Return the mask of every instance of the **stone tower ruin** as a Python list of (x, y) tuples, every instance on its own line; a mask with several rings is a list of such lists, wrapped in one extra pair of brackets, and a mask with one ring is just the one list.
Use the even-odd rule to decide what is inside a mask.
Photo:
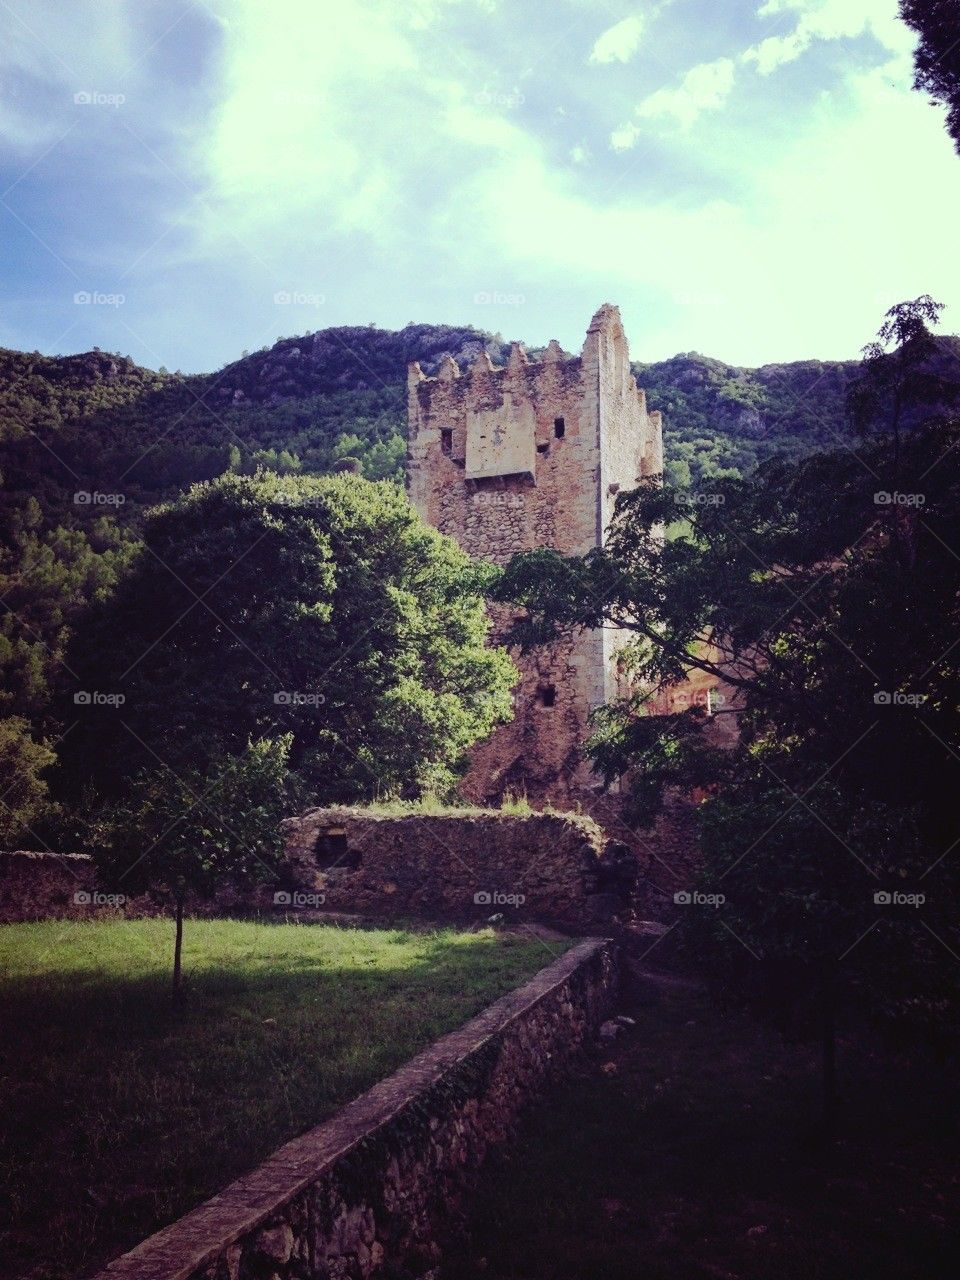
[[(554, 339), (540, 361), (530, 361), (521, 345), (513, 345), (506, 367), (494, 367), (484, 350), (464, 375), (450, 355), (444, 357), (437, 377), (427, 378), (415, 362), (408, 373), (408, 485), (410, 498), (426, 521), (454, 539), (472, 556), (502, 564), (517, 552), (548, 547), (568, 555), (581, 555), (602, 544), (618, 491), (633, 488), (639, 478), (662, 472), (661, 414), (647, 411), (644, 394), (630, 372), (628, 347), (618, 309), (607, 303), (594, 314), (580, 356), (568, 359)], [(591, 709), (625, 691), (615, 658), (626, 638), (613, 627), (576, 633), (528, 655), (514, 655), (523, 677), (515, 690), (515, 719), (473, 750), (471, 768), (460, 790), (474, 802), (494, 802), (509, 791), (526, 794), (533, 803), (564, 802), (599, 785), (582, 754)], [(515, 616), (507, 607), (494, 607), (494, 640), (502, 636)]]

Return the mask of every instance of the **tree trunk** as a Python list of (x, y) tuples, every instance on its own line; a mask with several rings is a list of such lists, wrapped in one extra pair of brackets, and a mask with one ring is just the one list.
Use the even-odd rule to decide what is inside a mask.
[(182, 975), (183, 906), (183, 899), (179, 897), (176, 899), (175, 916), (175, 943), (172, 988), (174, 1001), (177, 1005), (182, 1003), (183, 996)]

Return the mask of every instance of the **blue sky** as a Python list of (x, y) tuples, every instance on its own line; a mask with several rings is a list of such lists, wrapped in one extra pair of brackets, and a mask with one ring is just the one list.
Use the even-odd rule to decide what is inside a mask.
[(738, 363), (855, 356), (891, 303), (927, 291), (948, 304), (945, 327), (960, 330), (960, 256), (955, 250), (960, 164), (942, 127), (942, 112), (910, 90), (912, 35), (896, 20), (893, 0), (210, 0), (0, 0), (0, 345), (58, 353), (103, 347), (151, 365), (205, 371), (280, 337), (338, 324), (470, 323), (539, 345), (552, 336), (576, 350), (592, 311), (607, 299), (621, 304), (634, 357), (651, 360), (694, 349)]

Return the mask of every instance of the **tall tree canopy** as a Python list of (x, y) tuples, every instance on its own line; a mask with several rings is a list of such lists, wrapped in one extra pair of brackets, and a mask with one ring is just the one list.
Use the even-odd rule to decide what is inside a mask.
[(914, 56), (915, 70), (914, 87), (947, 107), (946, 128), (960, 153), (960, 0), (900, 0), (900, 16), (920, 37)]
[[(715, 974), (730, 970), (741, 990), (752, 984), (779, 1008), (817, 996), (824, 1017), (840, 988), (880, 1012), (943, 1032), (960, 1007), (958, 830), (951, 800), (960, 767), (960, 426), (938, 407), (953, 401), (957, 387), (945, 386), (931, 398), (939, 409), (926, 428), (902, 438), (896, 399), (882, 388), (913, 386), (913, 369), (901, 350), (889, 352), (868, 348), (859, 403), (873, 439), (863, 446), (790, 464), (772, 461), (748, 479), (716, 479), (685, 493), (651, 481), (620, 498), (606, 546), (578, 560), (543, 551), (519, 557), (506, 568), (496, 594), (529, 610), (515, 638), (538, 644), (565, 627), (616, 624), (635, 637), (628, 656), (641, 692), (598, 711), (590, 753), (606, 779), (626, 778), (637, 823), (650, 822), (667, 786), (706, 788), (710, 797), (700, 810), (704, 835), (701, 891), (727, 899), (723, 911), (700, 918)], [(693, 667), (738, 691), (740, 738), (732, 751), (717, 748), (703, 710), (647, 715), (647, 689), (678, 680)], [(908, 304), (889, 313), (884, 328), (903, 322), (922, 345), (925, 305)]]
[(151, 513), (144, 526), (144, 545), (132, 570), (79, 628), (68, 659), (77, 679), (63, 712), (75, 726), (64, 740), (60, 785), (75, 797), (91, 786), (99, 796), (121, 794), (130, 771), (161, 762), (177, 770), (192, 769), (220, 753), (237, 754), (251, 741), (291, 734), (289, 762), (308, 796), (324, 802), (450, 787), (466, 749), (510, 713), (514, 669), (504, 651), (485, 647), (488, 624), (480, 591), (484, 576), (452, 541), (424, 525), (398, 488), (348, 475), (320, 479), (266, 474), (249, 477), (230, 475), (196, 486), (180, 499)]

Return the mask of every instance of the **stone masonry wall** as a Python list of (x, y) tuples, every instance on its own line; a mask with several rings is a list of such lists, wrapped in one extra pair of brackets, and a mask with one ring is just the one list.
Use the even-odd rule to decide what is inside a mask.
[(384, 815), (364, 809), (318, 808), (286, 821), (287, 861), (294, 883), (323, 897), (326, 910), (357, 912), (366, 916), (410, 914), (432, 917), (485, 917), (501, 911), (508, 920), (529, 919), (554, 922), (582, 929), (586, 922), (607, 922), (627, 907), (627, 895), (609, 872), (603, 855), (605, 836), (593, 819), (573, 814), (536, 814), (516, 817), (494, 812), (454, 815)]
[[(499, 911), (509, 920), (552, 921), (578, 932), (616, 920), (628, 909), (629, 889), (622, 866), (611, 867), (604, 855), (606, 836), (593, 819), (573, 814), (506, 815), (492, 810), (439, 815), (378, 813), (364, 808), (315, 809), (285, 821), (286, 855), (275, 882), (223, 887), (211, 898), (191, 898), (187, 911), (193, 915), (350, 913), (376, 918), (407, 916), (457, 920), (484, 919)], [(88, 856), (24, 852), (0, 853), (0, 923), (60, 918), (87, 918), (119, 909), (130, 916), (162, 914), (167, 906), (148, 895), (116, 901), (114, 893), (98, 893), (94, 864)]]
[(321, 1125), (285, 1145), (256, 1170), (108, 1266), (95, 1280), (362, 1280), (382, 1276), (426, 1277), (442, 1257), (442, 1242), (458, 1229), (465, 1199), (489, 1150), (509, 1137), (521, 1112), (548, 1084), (560, 1078), (592, 1039), (616, 1000), (618, 973), (615, 949), (607, 941), (586, 940), (457, 1031), (446, 1036)]
[[(16, 923), (55, 919), (88, 919), (92, 916), (114, 914), (118, 909), (130, 916), (152, 916), (166, 914), (169, 909), (165, 903), (149, 895), (129, 896), (98, 889), (94, 862), (88, 855), (27, 851), (0, 852), (0, 923)], [(186, 905), (190, 915), (220, 916), (272, 909), (275, 885), (258, 885), (243, 889), (225, 884), (212, 898), (191, 897)]]
[[(409, 446), (407, 475), (410, 498), (425, 520), (456, 540), (472, 556), (502, 564), (519, 551), (551, 547), (566, 555), (582, 555), (601, 544), (618, 492), (634, 487), (638, 478), (663, 469), (660, 415), (650, 414), (630, 372), (628, 348), (618, 309), (607, 304), (594, 315), (580, 357), (567, 358), (554, 340), (540, 361), (530, 362), (520, 344), (513, 348), (506, 368), (494, 368), (484, 352), (464, 376), (450, 356), (443, 361), (437, 378), (427, 379), (415, 363), (408, 375)], [(590, 710), (618, 693), (615, 655), (625, 638), (617, 633), (595, 630), (575, 633), (530, 655), (516, 655), (522, 678), (515, 692), (515, 718), (472, 751), (472, 767), (460, 790), (467, 799), (480, 804), (493, 802), (513, 789), (538, 802), (564, 802), (597, 782), (582, 754)], [(509, 609), (494, 610), (494, 640), (505, 632), (512, 620)]]

